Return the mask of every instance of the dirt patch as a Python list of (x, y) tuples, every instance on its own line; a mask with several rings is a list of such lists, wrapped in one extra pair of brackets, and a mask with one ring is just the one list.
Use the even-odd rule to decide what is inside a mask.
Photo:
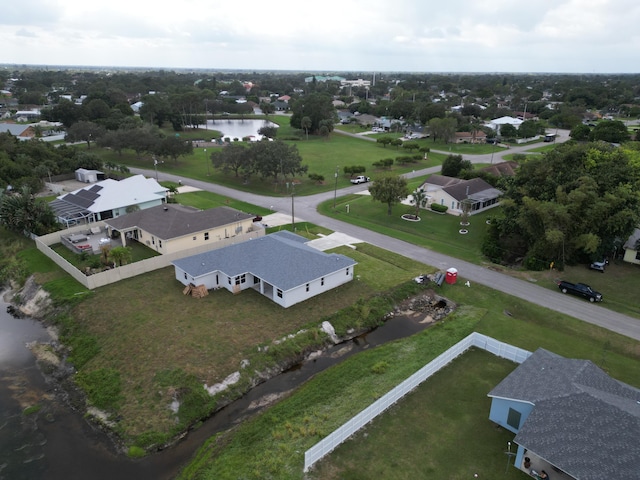
[(394, 310), (393, 315), (400, 315), (415, 319), (421, 323), (434, 323), (443, 319), (455, 310), (457, 305), (446, 298), (439, 295), (433, 290), (429, 289), (400, 303)]

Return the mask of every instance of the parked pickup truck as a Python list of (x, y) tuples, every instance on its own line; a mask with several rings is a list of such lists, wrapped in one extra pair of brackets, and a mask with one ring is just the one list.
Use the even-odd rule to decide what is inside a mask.
[(572, 283), (565, 281), (559, 281), (558, 286), (562, 293), (569, 293), (586, 298), (591, 302), (601, 302), (603, 298), (602, 294), (594, 290), (589, 286), (585, 284), (579, 283)]
[(351, 179), (350, 180), (351, 183), (353, 184), (357, 184), (366, 183), (370, 181), (370, 178), (366, 176), (358, 176)]

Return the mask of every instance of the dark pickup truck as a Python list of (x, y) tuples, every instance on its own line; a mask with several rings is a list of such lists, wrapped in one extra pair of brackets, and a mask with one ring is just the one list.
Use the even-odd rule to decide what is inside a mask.
[(574, 284), (566, 281), (559, 281), (558, 286), (562, 293), (570, 293), (576, 295), (581, 296), (587, 299), (591, 302), (601, 302), (603, 298), (602, 294), (594, 290), (589, 286), (585, 284), (579, 283)]

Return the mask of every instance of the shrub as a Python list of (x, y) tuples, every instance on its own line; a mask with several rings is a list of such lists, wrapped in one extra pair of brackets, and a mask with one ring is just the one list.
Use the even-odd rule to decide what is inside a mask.
[(380, 361), (376, 363), (371, 367), (371, 369), (372, 373), (377, 374), (381, 374), (385, 373), (389, 366), (388, 362), (384, 361)]
[(436, 212), (445, 213), (448, 209), (448, 207), (447, 206), (434, 203), (432, 203), (430, 207), (431, 209), (432, 210)]

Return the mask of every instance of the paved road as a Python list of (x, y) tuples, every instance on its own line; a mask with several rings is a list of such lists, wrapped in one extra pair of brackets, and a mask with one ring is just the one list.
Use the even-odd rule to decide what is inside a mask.
[[(609, 310), (604, 307), (570, 296), (560, 294), (526, 281), (477, 265), (438, 253), (433, 251), (319, 214), (316, 207), (320, 202), (334, 198), (334, 192), (330, 191), (310, 196), (295, 197), (294, 202), (295, 217), (357, 238), (382, 248), (400, 253), (419, 262), (441, 269), (452, 267), (458, 268), (459, 276), (473, 283), (485, 285), (502, 292), (518, 297), (599, 326), (640, 341), (640, 320)], [(226, 187), (158, 172), (159, 180), (181, 181), (185, 184), (291, 215), (292, 209), (292, 197), (270, 197), (239, 191)], [(440, 166), (412, 172), (407, 177), (420, 176), (440, 171)], [(362, 191), (363, 185), (357, 185), (338, 190), (338, 196)], [(525, 151), (528, 147), (515, 147), (509, 150), (494, 154), (494, 163), (505, 154)], [(487, 163), (488, 154), (471, 157), (473, 163)], [(155, 175), (154, 170), (131, 169), (132, 173), (141, 173), (151, 177)]]

